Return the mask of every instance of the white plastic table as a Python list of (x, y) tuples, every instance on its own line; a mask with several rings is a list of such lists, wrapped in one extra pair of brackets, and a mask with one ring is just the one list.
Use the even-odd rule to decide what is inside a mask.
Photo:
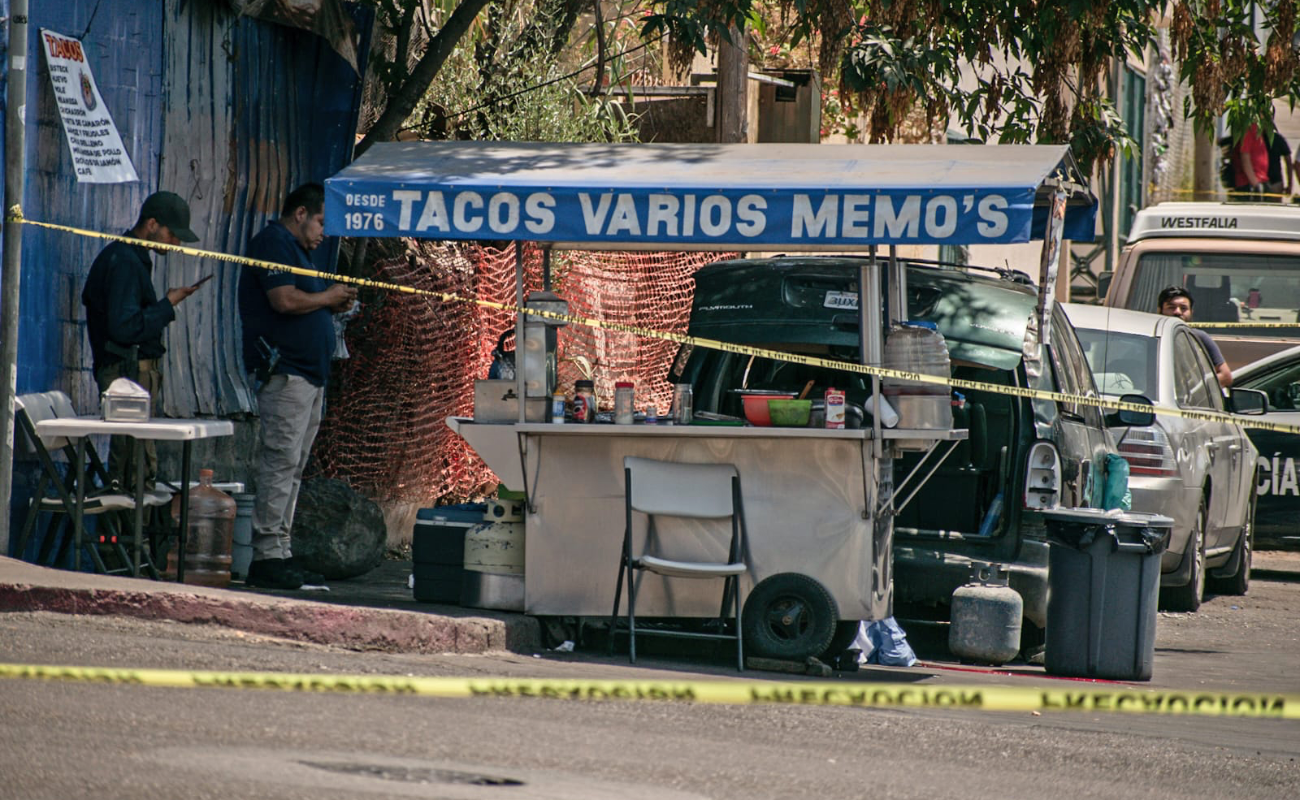
[[(192, 446), (194, 440), (234, 435), (233, 423), (229, 420), (171, 419), (154, 419), (144, 422), (115, 422), (96, 417), (46, 419), (35, 423), (36, 433), (42, 437), (65, 437), (75, 442), (76, 456), (76, 506), (73, 512), (75, 536), (74, 568), (79, 569), (84, 530), (84, 507), (85, 437), (98, 434), (125, 435), (135, 439), (134, 456), (136, 479), (133, 542), (132, 575), (138, 577), (141, 555), (141, 542), (143, 527), (143, 440), (182, 441), (182, 473), (180, 485), (186, 488), (190, 482)], [(181, 491), (177, 569), (177, 582), (184, 582), (184, 558), (189, 506), (187, 491)]]

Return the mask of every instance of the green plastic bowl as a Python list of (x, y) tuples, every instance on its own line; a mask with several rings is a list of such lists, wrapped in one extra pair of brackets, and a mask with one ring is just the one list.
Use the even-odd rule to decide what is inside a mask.
[(809, 422), (812, 404), (812, 400), (784, 399), (774, 399), (767, 402), (772, 425), (780, 427), (806, 427)]

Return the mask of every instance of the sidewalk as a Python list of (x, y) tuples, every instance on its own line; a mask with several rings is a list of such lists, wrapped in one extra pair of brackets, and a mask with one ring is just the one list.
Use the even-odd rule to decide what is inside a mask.
[(418, 653), (479, 653), (497, 650), (531, 653), (540, 649), (540, 629), (536, 620), (528, 616), (414, 602), (407, 586), (410, 561), (384, 561), (376, 570), (358, 578), (330, 582), (330, 592), (274, 592), (242, 588), (242, 583), (220, 589), (45, 568), (0, 556), (0, 611), (46, 611), (59, 613), (111, 615), (202, 624), (214, 624), (254, 633), (359, 650)]
[[(410, 561), (386, 560), (365, 576), (329, 583), (330, 592), (245, 590), (239, 583), (228, 589), (215, 589), (149, 580), (106, 576), (40, 567), (0, 556), (0, 611), (46, 611), (59, 613), (112, 615), (224, 626), (248, 632), (353, 649), (416, 653), (478, 653), (499, 650), (533, 654), (542, 648), (540, 624), (530, 616), (415, 602), (406, 581), (412, 569)], [(1257, 578), (1300, 583), (1300, 552), (1258, 551), (1254, 555), (1254, 573)]]

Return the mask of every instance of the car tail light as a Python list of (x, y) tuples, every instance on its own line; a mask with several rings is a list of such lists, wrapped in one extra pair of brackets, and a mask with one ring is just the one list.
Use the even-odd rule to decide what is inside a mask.
[(1049, 442), (1039, 441), (1030, 448), (1027, 464), (1024, 504), (1027, 509), (1046, 509), (1058, 507), (1061, 485), (1061, 468), (1059, 455), (1055, 446)]
[(1119, 454), (1128, 461), (1131, 475), (1156, 476), (1177, 476), (1178, 472), (1175, 454), (1167, 435), (1159, 426), (1129, 428), (1118, 445)]

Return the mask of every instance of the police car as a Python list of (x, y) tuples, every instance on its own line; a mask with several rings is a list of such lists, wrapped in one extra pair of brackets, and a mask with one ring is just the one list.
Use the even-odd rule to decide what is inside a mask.
[[(1255, 528), (1256, 546), (1263, 549), (1272, 548), (1300, 550), (1300, 473), (1300, 434), (1247, 429), (1248, 435), (1258, 450), (1258, 467), (1256, 475), (1256, 491), (1257, 499)], [(1251, 363), (1234, 371), (1234, 386), (1265, 391), (1270, 401), (1266, 421), (1300, 425), (1300, 346), (1296, 346)]]

